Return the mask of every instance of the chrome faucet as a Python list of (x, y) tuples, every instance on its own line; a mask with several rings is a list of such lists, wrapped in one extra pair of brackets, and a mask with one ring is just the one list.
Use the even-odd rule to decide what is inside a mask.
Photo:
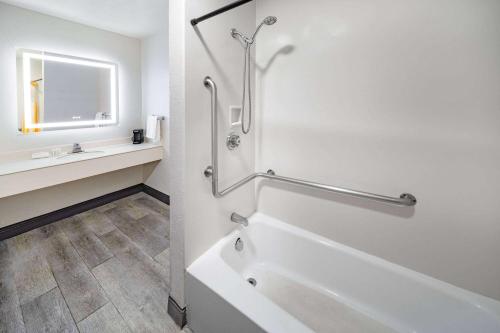
[(236, 213), (232, 213), (231, 216), (231, 220), (232, 222), (240, 224), (246, 227), (247, 225), (248, 227), (248, 219)]
[(75, 154), (82, 153), (84, 152), (80, 144), (78, 143), (74, 143), (72, 149), (71, 154)]
[(104, 151), (87, 151), (83, 149), (79, 143), (74, 143), (71, 151), (63, 154), (61, 154), (58, 156), (56, 156), (56, 159), (64, 158), (70, 156), (77, 154), (87, 154), (100, 153), (104, 153)]

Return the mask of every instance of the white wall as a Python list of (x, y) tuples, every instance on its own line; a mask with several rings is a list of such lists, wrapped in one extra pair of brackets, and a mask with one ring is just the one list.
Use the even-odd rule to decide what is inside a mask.
[(165, 121), (162, 122), (162, 137), (165, 148), (164, 160), (152, 167), (145, 176), (145, 184), (167, 194), (170, 193), (169, 179), (168, 175), (169, 159), (168, 149), (169, 133), (169, 70), (168, 65), (169, 49), (168, 20), (166, 19), (162, 30), (158, 32), (154, 35), (141, 40), (142, 68), (142, 99), (143, 121), (146, 125), (146, 120), (148, 115), (158, 115), (165, 116)]
[(186, 1), (169, 1), (169, 57), (170, 79), (170, 129), (169, 151), (172, 162), (169, 169), (169, 178), (171, 190), (170, 201), (171, 201), (170, 218), (170, 295), (181, 307), (185, 306), (184, 288), (185, 284), (185, 228), (184, 224), (187, 198), (185, 193), (186, 173), (185, 106), (186, 89), (185, 84), (186, 56), (185, 42), (186, 28)]
[[(140, 41), (135, 39), (78, 24), (0, 3), (0, 123), (3, 127), (0, 132), (1, 152), (54, 145), (131, 136), (131, 130), (142, 125), (141, 118), (141, 60)], [(58, 53), (118, 63), (120, 124), (112, 127), (45, 132), (35, 135), (22, 135), (18, 133), (16, 73), (16, 48), (23, 48), (48, 51)]]
[(400, 208), (293, 187), (270, 184), (258, 187), (258, 210), (340, 242), (451, 283), (500, 300), (500, 214), (497, 208), (497, 189), (500, 179), (500, 2), (468, 0), (419, 1), (363, 0), (352, 1), (318, 0), (311, 2), (296, 0), (258, 0), (257, 21), (268, 15), (276, 15), (279, 23), (259, 35), (257, 56), (259, 128), (257, 162), (258, 169), (274, 168), (278, 174), (302, 178), (389, 195), (398, 195), (406, 190), (418, 197), (416, 209)]
[[(218, 103), (220, 115), (219, 130), (219, 150), (220, 180), (222, 189), (254, 171), (254, 134), (242, 138), (242, 145), (238, 151), (229, 152), (225, 146), (225, 138), (229, 133), (228, 106), (241, 104), (241, 90), (243, 50), (240, 44), (230, 36), (230, 29), (236, 27), (248, 33), (255, 29), (255, 4), (251, 3), (202, 23), (195, 29), (189, 24), (189, 20), (227, 4), (227, 0), (213, 0), (205, 1), (185, 0), (170, 4), (171, 26), (170, 42), (172, 99), (171, 108), (171, 169), (172, 205), (171, 224), (175, 233), (172, 238), (184, 237), (185, 248), (178, 239), (171, 244), (172, 261), (175, 266), (179, 264), (178, 258), (183, 255), (184, 266), (175, 273), (184, 274), (183, 270), (208, 248), (236, 226), (228, 219), (233, 211), (247, 216), (255, 210), (254, 188), (250, 185), (221, 199), (212, 197), (210, 181), (202, 175), (204, 170), (211, 162), (210, 129), (210, 91), (202, 85), (204, 78), (208, 75), (212, 77), (219, 87)], [(172, 294), (178, 303), (183, 303), (183, 275), (172, 279)]]

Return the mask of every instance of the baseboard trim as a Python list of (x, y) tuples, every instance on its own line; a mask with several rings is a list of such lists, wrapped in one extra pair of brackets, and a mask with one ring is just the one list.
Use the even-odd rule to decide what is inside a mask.
[(168, 304), (168, 313), (177, 325), (182, 329), (186, 324), (187, 323), (186, 308), (181, 308), (174, 299), (170, 296), (169, 295)]
[(168, 205), (170, 205), (170, 199), (169, 195), (168, 195), (149, 186), (145, 184), (142, 184), (143, 188), (142, 191), (147, 194)]
[(170, 200), (169, 196), (144, 184), (139, 184), (92, 199), (42, 215), (11, 225), (1, 228), (0, 229), (0, 241), (10, 238), (40, 227), (87, 211), (140, 192), (144, 192), (165, 203), (169, 204)]

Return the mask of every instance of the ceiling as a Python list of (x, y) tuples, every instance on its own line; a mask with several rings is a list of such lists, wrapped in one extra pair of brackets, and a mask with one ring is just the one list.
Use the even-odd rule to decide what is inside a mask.
[(168, 0), (0, 0), (2, 2), (38, 12), (87, 25), (136, 38), (143, 38), (152, 35), (166, 27), (168, 24)]

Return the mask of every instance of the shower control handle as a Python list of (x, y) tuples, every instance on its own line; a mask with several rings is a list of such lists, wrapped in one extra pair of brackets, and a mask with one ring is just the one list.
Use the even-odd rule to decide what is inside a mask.
[(227, 148), (230, 150), (234, 150), (234, 149), (238, 148), (241, 142), (240, 137), (238, 134), (234, 133), (230, 133), (227, 138), (226, 141)]

